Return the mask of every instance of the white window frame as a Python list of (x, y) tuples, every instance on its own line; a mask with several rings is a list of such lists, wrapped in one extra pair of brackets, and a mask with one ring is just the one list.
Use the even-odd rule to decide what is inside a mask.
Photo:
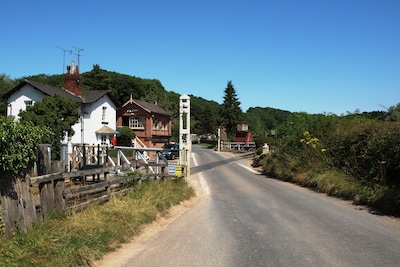
[(130, 116), (129, 119), (129, 127), (132, 129), (144, 129), (145, 127), (144, 128), (145, 117), (143, 116)]

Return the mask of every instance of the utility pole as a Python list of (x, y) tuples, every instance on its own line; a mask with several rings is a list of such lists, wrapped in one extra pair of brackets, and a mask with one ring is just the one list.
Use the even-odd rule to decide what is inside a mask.
[(65, 53), (68, 52), (70, 53), (68, 54), (72, 54), (72, 50), (68, 50), (57, 46), (57, 48), (61, 49), (61, 51), (62, 49), (64, 53), (63, 58), (63, 72), (61, 73), (65, 74)]

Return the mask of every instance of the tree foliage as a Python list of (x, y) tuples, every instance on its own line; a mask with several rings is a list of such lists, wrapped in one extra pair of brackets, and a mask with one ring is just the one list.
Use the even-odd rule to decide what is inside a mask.
[(400, 104), (399, 102), (396, 106), (392, 106), (388, 108), (385, 120), (391, 121), (400, 122)]
[(146, 102), (156, 103), (162, 107), (169, 104), (166, 101), (167, 97), (166, 97), (164, 88), (159, 80), (153, 79), (144, 79), (133, 76), (122, 74), (101, 69), (100, 65), (94, 64), (92, 70), (82, 74), (83, 90), (109, 90), (117, 107), (121, 106), (132, 97), (132, 98), (140, 100), (149, 100)]
[[(295, 126), (289, 123), (290, 121), (303, 120), (306, 125), (313, 125), (309, 122), (308, 114), (313, 119), (333, 116), (332, 114), (316, 115), (310, 114), (292, 113), (288, 111), (270, 108), (251, 107), (243, 114), (240, 108), (240, 103), (234, 87), (231, 81), (228, 81), (224, 97), (222, 104), (191, 95), (191, 132), (198, 134), (216, 133), (219, 125), (224, 123), (231, 136), (235, 130), (236, 124), (240, 123), (244, 121), (248, 123), (249, 129), (257, 138), (271, 135), (271, 130), (277, 133), (284, 134)], [(82, 85), (84, 91), (95, 90), (109, 90), (113, 99), (118, 107), (122, 106), (131, 96), (136, 99), (156, 104), (167, 111), (172, 115), (172, 121), (173, 127), (172, 132), (173, 138), (178, 139), (179, 123), (178, 117), (179, 109), (179, 100), (180, 94), (170, 91), (166, 91), (160, 81), (155, 79), (146, 79), (105, 70), (101, 68), (98, 64), (94, 64), (92, 70), (88, 72), (82, 73)], [(12, 80), (4, 74), (0, 76), (0, 94), (3, 95), (14, 87), (24, 78), (57, 87), (63, 88), (63, 75), (50, 75), (40, 74)], [(379, 121), (399, 121), (400, 108), (400, 104), (387, 108), (387, 112), (380, 111), (368, 112), (360, 112), (359, 110), (341, 117), (356, 119), (364, 118)], [(6, 103), (3, 101), (0, 107), (5, 111)], [(301, 131), (297, 137), (301, 137)], [(300, 127), (297, 123), (295, 127)]]
[(9, 91), (9, 90), (17, 85), (17, 81), (13, 80), (7, 75), (3, 73), (4, 74), (0, 74), (0, 100), (1, 98), (0, 105), (0, 114), (6, 114), (7, 103), (6, 100), (1, 97)]
[(228, 136), (232, 136), (236, 129), (237, 124), (241, 122), (242, 111), (240, 107), (240, 103), (235, 89), (232, 83), (232, 81), (228, 81), (227, 86), (224, 91), (224, 98), (223, 102), (220, 107), (219, 114), (221, 118), (221, 121), (225, 126)]
[(120, 130), (120, 134), (117, 138), (117, 145), (122, 146), (130, 146), (132, 145), (132, 141), (135, 137), (136, 136), (134, 132), (127, 126), (122, 126)]
[[(173, 127), (172, 131), (173, 139), (178, 139), (179, 123), (178, 117), (179, 109), (179, 100), (180, 94), (170, 91), (166, 91), (160, 81), (155, 79), (145, 79), (101, 69), (100, 65), (94, 64), (92, 70), (82, 74), (82, 87), (84, 91), (95, 90), (109, 90), (112, 98), (118, 107), (122, 106), (131, 96), (136, 99), (156, 104), (167, 111), (172, 115), (172, 121)], [(208, 100), (191, 95), (191, 132), (198, 134), (217, 133), (218, 126), (223, 122), (220, 115), (220, 106), (217, 102)], [(249, 125), (251, 131), (256, 132), (261, 134), (265, 131), (264, 127), (275, 125), (280, 119), (279, 110), (277, 113), (267, 110), (253, 113), (245, 118)], [(18, 84), (22, 79), (26, 79), (42, 83), (61, 88), (63, 88), (63, 75), (51, 75), (39, 74), (25, 77), (12, 81), (15, 82), (4, 87), (4, 94)], [(231, 82), (228, 94), (233, 93), (229, 98), (233, 96), (234, 103), (239, 104), (237, 97)], [(5, 112), (6, 103), (4, 103), (4, 114)], [(232, 124), (235, 128), (236, 123)], [(229, 116), (234, 113), (228, 113)]]
[(216, 101), (211, 101), (198, 97), (192, 95), (190, 100), (191, 104), (191, 125), (192, 127), (191, 132), (198, 134), (216, 133), (218, 128), (219, 122), (218, 117), (219, 105)]
[(18, 122), (8, 117), (0, 116), (0, 149), (1, 153), (0, 160), (0, 181), (3, 181), (15, 175), (23, 175), (37, 158), (37, 146), (46, 139), (50, 135), (50, 131), (48, 127), (43, 127), (35, 126), (29, 122)]
[(64, 135), (64, 132), (68, 132), (69, 137), (74, 134), (72, 127), (79, 120), (79, 113), (78, 111), (79, 103), (56, 94), (54, 97), (45, 96), (42, 102), (36, 102), (33, 106), (29, 107), (24, 111), (20, 112), (21, 122), (31, 122), (33, 125), (41, 127), (48, 127), (52, 130), (52, 135), (47, 137), (44, 141), (52, 145), (52, 159), (59, 159), (60, 155), (60, 151), (61, 141)]
[(253, 108), (249, 108), (246, 113), (243, 114), (243, 119), (249, 126), (249, 130), (253, 132), (254, 136), (266, 136), (271, 135), (271, 130), (275, 130), (279, 125), (287, 121), (291, 113), (288, 111), (266, 107), (267, 108), (255, 107)]
[(346, 174), (361, 182), (373, 184), (385, 183), (400, 186), (400, 149), (399, 145), (400, 139), (400, 125), (396, 122), (391, 122), (369, 118), (370, 114), (356, 116), (352, 114), (345, 116), (299, 113), (292, 113), (286, 122), (280, 125), (277, 129), (278, 142), (274, 149), (280, 152), (272, 157), (280, 158), (280, 162), (298, 162), (295, 168), (305, 171), (321, 168), (331, 168)]

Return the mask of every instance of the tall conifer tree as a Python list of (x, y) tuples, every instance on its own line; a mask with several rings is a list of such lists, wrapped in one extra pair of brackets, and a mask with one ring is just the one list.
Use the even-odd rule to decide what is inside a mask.
[(237, 124), (240, 123), (241, 118), (242, 114), (242, 111), (240, 107), (240, 103), (235, 89), (233, 85), (232, 86), (232, 81), (228, 81), (227, 86), (224, 92), (224, 100), (220, 108), (219, 113), (222, 122), (225, 126), (228, 137), (232, 137), (236, 129)]

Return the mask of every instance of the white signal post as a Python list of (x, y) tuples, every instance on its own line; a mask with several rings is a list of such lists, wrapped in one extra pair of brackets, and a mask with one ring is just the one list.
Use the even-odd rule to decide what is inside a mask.
[(192, 141), (191, 143), (190, 126), (190, 97), (185, 94), (180, 97), (180, 102), (179, 119), (180, 117), (179, 139), (180, 151), (179, 164), (185, 166), (186, 170), (187, 179), (190, 180), (190, 169), (191, 147)]

